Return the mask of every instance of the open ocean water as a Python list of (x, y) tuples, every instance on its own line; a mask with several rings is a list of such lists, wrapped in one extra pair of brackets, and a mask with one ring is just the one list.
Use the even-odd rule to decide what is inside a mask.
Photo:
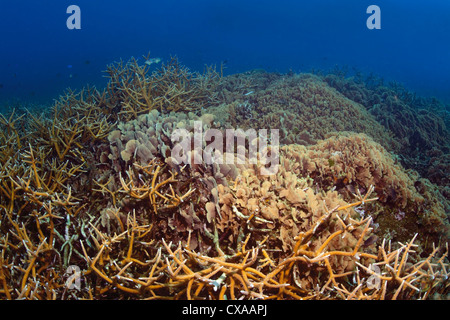
[[(372, 72), (386, 79), (399, 82), (422, 95), (433, 96), (450, 103), (450, 40), (450, 2), (441, 0), (421, 1), (356, 1), (352, 0), (336, 1), (263, 1), (250, 0), (209, 1), (205, 0), (187, 1), (58, 1), (45, 0), (41, 1), (3, 1), (0, 12), (1, 55), (0, 66), (0, 101), (16, 100), (46, 102), (56, 97), (67, 87), (80, 88), (88, 83), (100, 85), (105, 84), (102, 73), (106, 66), (114, 61), (151, 52), (152, 56), (167, 59), (172, 55), (178, 56), (182, 63), (193, 70), (202, 70), (205, 64), (219, 64), (226, 61), (226, 74), (262, 69), (271, 72), (309, 72), (312, 68), (326, 70), (346, 66), (368, 73)], [(69, 15), (65, 12), (70, 5), (78, 5), (81, 10), (81, 29), (69, 30), (66, 25)], [(368, 18), (367, 9), (373, 3), (381, 9), (381, 29), (368, 30), (366, 23)]]

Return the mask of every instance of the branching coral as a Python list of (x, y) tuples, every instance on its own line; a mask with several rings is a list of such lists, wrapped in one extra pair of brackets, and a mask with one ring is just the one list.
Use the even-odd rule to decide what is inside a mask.
[(72, 161), (84, 161), (82, 154), (84, 145), (90, 145), (94, 142), (105, 138), (110, 133), (112, 126), (107, 115), (103, 114), (103, 111), (94, 104), (84, 100), (84, 92), (76, 93), (69, 91), (60, 98), (53, 107), (53, 112), (52, 119), (37, 116), (30, 113), (32, 119), (31, 125), (37, 137), (37, 142), (49, 152), (56, 153), (57, 159), (61, 161), (68, 159)]
[(218, 100), (218, 93), (216, 89), (220, 86), (222, 75), (211, 67), (207, 67), (203, 74), (190, 72), (186, 67), (181, 66), (176, 58), (172, 58), (167, 64), (163, 64), (161, 68), (150, 74), (149, 64), (141, 64), (134, 58), (126, 63), (122, 61), (108, 66), (107, 70), (109, 81), (107, 92), (114, 97), (114, 103), (120, 106), (119, 114), (121, 119), (128, 120), (137, 118), (139, 114), (144, 114), (156, 109), (161, 112), (180, 111), (186, 112), (199, 110), (207, 106), (216, 104)]
[[(118, 294), (116, 290), (127, 296), (136, 296), (148, 299), (290, 299), (377, 299), (424, 298), (433, 293), (445, 289), (449, 269), (445, 259), (448, 251), (439, 254), (437, 248), (425, 259), (415, 260), (413, 240), (394, 249), (390, 243), (383, 242), (377, 254), (367, 253), (360, 249), (367, 247), (365, 239), (370, 232), (370, 217), (363, 220), (355, 220), (337, 213), (370, 200), (367, 194), (357, 202), (329, 210), (304, 232), (298, 234), (294, 248), (285, 257), (278, 257), (267, 243), (268, 235), (255, 243), (253, 236), (258, 236), (257, 232), (249, 233), (234, 254), (228, 255), (218, 247), (217, 255), (205, 254), (191, 249), (192, 235), (175, 245), (163, 239), (158, 241), (150, 236), (154, 225), (140, 225), (135, 216), (128, 215), (125, 232), (110, 236), (94, 228), (91, 235), (96, 247), (96, 256), (88, 256), (88, 249), (82, 247), (89, 269), (82, 276), (87, 279), (91, 276), (91, 269), (106, 285), (87, 288), (85, 294), (92, 296)], [(327, 236), (323, 244), (316, 248), (311, 247), (311, 239), (318, 236), (326, 230), (320, 227), (328, 222), (334, 214), (339, 220), (337, 231)], [(357, 235), (355, 244), (346, 251), (329, 249), (329, 245), (334, 239)], [(346, 256), (353, 264), (351, 270), (346, 272), (335, 270), (332, 261)], [(256, 245), (250, 247), (250, 241)]]
[(77, 94), (69, 91), (55, 103), (52, 116), (46, 113), (39, 115), (30, 110), (14, 119), (14, 113), (8, 118), (2, 117), (2, 136), (5, 144), (2, 150), (0, 166), (0, 208), (1, 212), (0, 227), (2, 254), (1, 263), (4, 293), (7, 298), (51, 299), (62, 296), (60, 289), (65, 287), (65, 269), (76, 260), (82, 258), (77, 240), (83, 237), (85, 221), (79, 218), (85, 216), (88, 203), (89, 184), (83, 184), (88, 178), (89, 165), (92, 161), (93, 149), (109, 132), (112, 125), (102, 113), (83, 98), (83, 93)]

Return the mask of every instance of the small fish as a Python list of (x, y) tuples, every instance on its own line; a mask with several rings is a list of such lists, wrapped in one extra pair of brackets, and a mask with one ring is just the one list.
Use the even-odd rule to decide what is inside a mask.
[(378, 240), (378, 236), (374, 235), (371, 235), (368, 239), (364, 241), (363, 246), (363, 247), (367, 247), (373, 244)]
[(0, 85), (0, 89), (4, 87), (4, 86), (1, 82)]
[(162, 60), (159, 58), (151, 58), (153, 59), (146, 60), (145, 63), (146, 64), (150, 66), (150, 65), (154, 63), (158, 63)]

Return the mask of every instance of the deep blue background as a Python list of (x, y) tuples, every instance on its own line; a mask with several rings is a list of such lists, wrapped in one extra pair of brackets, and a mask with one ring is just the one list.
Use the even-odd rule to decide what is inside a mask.
[[(66, 87), (79, 88), (88, 83), (104, 86), (106, 80), (101, 75), (107, 64), (121, 58), (126, 59), (151, 52), (153, 57), (167, 58), (171, 55), (177, 55), (182, 63), (194, 70), (202, 71), (204, 64), (218, 64), (226, 59), (228, 74), (261, 68), (271, 71), (309, 71), (312, 67), (329, 69), (336, 64), (354, 66), (366, 72), (373, 72), (390, 80), (396, 80), (423, 95), (434, 95), (450, 103), (450, 0), (370, 0), (311, 1), (291, 0), (188, 0), (128, 0), (66, 0), (10, 1), (0, 3), (0, 103), (15, 98), (26, 101), (46, 102), (56, 98)], [(82, 30), (70, 30), (66, 29), (67, 7), (72, 4), (80, 6), (82, 14)], [(371, 3), (381, 7), (381, 30), (367, 30), (366, 25), (366, 9)]]

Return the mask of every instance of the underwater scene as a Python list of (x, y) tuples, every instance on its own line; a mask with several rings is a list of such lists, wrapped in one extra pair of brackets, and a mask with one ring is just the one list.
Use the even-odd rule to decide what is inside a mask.
[[(0, 300), (449, 300), (450, 132), (450, 1), (336, 1), (204, 0), (182, 1), (53, 1), (4, 2), (0, 6)], [(190, 315), (210, 310), (187, 309)]]

